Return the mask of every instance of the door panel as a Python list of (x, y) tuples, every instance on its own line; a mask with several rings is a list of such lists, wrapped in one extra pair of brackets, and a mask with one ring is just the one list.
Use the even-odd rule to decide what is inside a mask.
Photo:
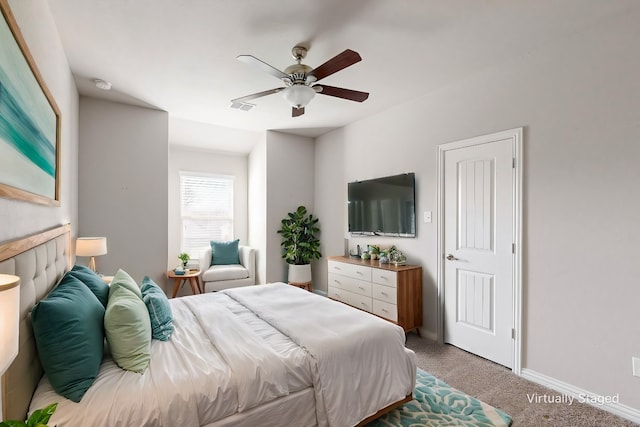
[(514, 241), (513, 230), (514, 178), (512, 163), (514, 149), (511, 139), (505, 139), (447, 151), (444, 158), (444, 253), (447, 258), (444, 262), (445, 324), (445, 341), (508, 367), (513, 366), (513, 345), (511, 332), (513, 327), (513, 260), (512, 245)]

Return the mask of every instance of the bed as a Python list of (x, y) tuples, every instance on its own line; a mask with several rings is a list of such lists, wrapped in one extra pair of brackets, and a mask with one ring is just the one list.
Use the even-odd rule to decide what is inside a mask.
[(8, 420), (24, 418), (27, 412), (58, 402), (51, 424), (60, 427), (76, 425), (109, 426), (153, 426), (174, 425), (220, 427), (227, 426), (272, 426), (289, 425), (295, 420), (295, 426), (346, 426), (363, 425), (411, 399), (416, 373), (415, 354), (404, 347), (404, 330), (391, 323), (342, 304), (282, 283), (248, 287), (170, 300), (175, 329), (169, 342), (152, 341), (151, 362), (143, 375), (120, 369), (106, 353), (95, 381), (78, 404), (58, 395), (53, 390), (39, 362), (29, 318), (30, 309), (51, 290), (70, 267), (69, 226), (65, 225), (27, 238), (0, 245), (0, 272), (21, 276), (21, 308), (20, 353), (3, 378), (3, 412)]

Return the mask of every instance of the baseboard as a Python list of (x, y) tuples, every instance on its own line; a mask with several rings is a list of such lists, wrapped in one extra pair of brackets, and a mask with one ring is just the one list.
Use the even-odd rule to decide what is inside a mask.
[(575, 399), (607, 411), (636, 423), (640, 423), (640, 410), (618, 403), (593, 403), (600, 397), (596, 394), (529, 369), (522, 369), (521, 376), (526, 379), (571, 397)]
[(437, 333), (430, 331), (427, 330), (423, 328), (419, 328), (420, 332), (422, 336), (429, 339), (433, 341), (437, 341), (438, 339)]

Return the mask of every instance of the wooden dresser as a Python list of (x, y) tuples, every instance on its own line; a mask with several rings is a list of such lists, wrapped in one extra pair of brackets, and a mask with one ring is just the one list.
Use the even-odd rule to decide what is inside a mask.
[(377, 261), (363, 260), (341, 256), (330, 256), (328, 260), (328, 296), (333, 299), (374, 314), (393, 322), (404, 328), (405, 331), (416, 329), (418, 333), (423, 321), (422, 312), (422, 267), (414, 265), (395, 266), (391, 264), (381, 264)]

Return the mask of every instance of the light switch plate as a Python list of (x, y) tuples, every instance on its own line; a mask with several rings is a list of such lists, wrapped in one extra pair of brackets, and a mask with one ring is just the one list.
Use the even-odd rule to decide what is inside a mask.
[(425, 223), (431, 223), (432, 221), (432, 211), (424, 211), (423, 217)]
[(638, 357), (632, 357), (632, 371), (634, 376), (639, 377), (640, 377), (640, 358)]

